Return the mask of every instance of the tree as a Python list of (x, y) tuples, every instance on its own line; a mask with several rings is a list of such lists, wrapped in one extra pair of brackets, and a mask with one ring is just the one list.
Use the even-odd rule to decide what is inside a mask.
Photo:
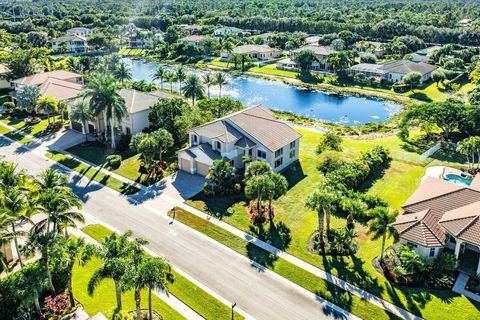
[(202, 81), (204, 85), (207, 89), (207, 97), (210, 98), (210, 87), (215, 84), (214, 78), (212, 74), (211, 73), (207, 73), (202, 77)]
[(88, 121), (92, 121), (96, 118), (95, 117), (93, 113), (90, 109), (90, 107), (88, 103), (84, 100), (79, 100), (71, 109), (71, 111), (69, 115), (71, 120), (73, 121), (77, 121), (82, 123), (83, 132), (85, 136), (85, 142), (88, 143), (88, 138), (87, 123)]
[(122, 84), (126, 81), (131, 81), (132, 79), (132, 73), (129, 67), (124, 61), (120, 61), (117, 68), (116, 69), (113, 74), (117, 80), (118, 78)]
[(146, 135), (144, 139), (139, 143), (137, 151), (141, 154), (143, 163), (149, 177), (152, 173), (154, 168), (154, 161), (155, 155), (159, 153), (159, 145), (155, 138), (151, 135)]
[[(111, 143), (112, 150), (116, 148), (115, 133), (115, 119), (120, 122), (128, 113), (126, 108), (124, 99), (118, 93), (115, 79), (109, 76), (100, 75), (90, 79), (86, 87), (79, 95), (83, 98), (90, 99), (90, 107), (94, 114), (98, 115), (102, 112), (104, 116), (105, 128), (108, 120), (110, 121)], [(105, 137), (107, 140), (107, 130), (105, 130)]]
[(226, 77), (225, 73), (219, 72), (218, 71), (215, 75), (215, 84), (219, 86), (219, 98), (221, 98), (222, 94), (222, 87), (228, 83), (227, 77)]
[(165, 79), (168, 72), (160, 65), (158, 65), (156, 69), (154, 71), (152, 75), (152, 79), (153, 81), (158, 80), (160, 80), (161, 88), (162, 90), (163, 88), (163, 80)]
[(436, 82), (436, 86), (438, 87), (440, 82), (441, 84), (446, 78), (446, 77), (445, 73), (441, 70), (436, 69), (438, 70), (433, 71), (431, 76), (432, 76), (433, 81)]
[(173, 84), (175, 81), (175, 73), (171, 72), (168, 72), (165, 77), (170, 85), (170, 90), (173, 94)]
[(175, 72), (175, 79), (179, 84), (179, 91), (182, 92), (182, 84), (185, 80), (187, 77), (187, 73), (186, 75), (185, 69), (183, 66), (179, 66)]
[(286, 194), (288, 190), (288, 182), (286, 178), (282, 175), (278, 173), (273, 173), (270, 177), (270, 178), (273, 183), (273, 188), (269, 190), (268, 189), (269, 211), (269, 219), (271, 222), (273, 218), (273, 214), (272, 201), (277, 199), (282, 196)]
[(220, 118), (234, 112), (241, 111), (244, 107), (241, 103), (228, 97), (224, 97), (222, 98), (211, 98), (203, 99), (197, 102), (196, 106), (200, 109), (202, 113), (210, 113), (212, 118)]
[(61, 123), (63, 127), (64, 123), (65, 110), (67, 110), (67, 102), (66, 104), (65, 100), (60, 100), (57, 102), (57, 106), (59, 113), (60, 111), (61, 119)]
[(272, 169), (268, 163), (263, 161), (254, 161), (249, 164), (245, 172), (245, 181), (247, 181), (257, 176), (264, 175), (268, 175), (272, 174)]
[(33, 47), (42, 47), (46, 45), (48, 41), (48, 35), (44, 32), (38, 32), (32, 31), (27, 34), (27, 38), (30, 43)]
[(149, 113), (148, 118), (150, 125), (150, 131), (155, 131), (162, 128), (166, 130), (171, 133), (177, 143), (183, 141), (180, 139), (182, 128), (179, 128), (176, 124), (176, 120), (184, 114), (190, 112), (191, 109), (187, 102), (183, 99), (177, 98), (172, 99), (160, 99), (156, 104), (151, 107)]
[(369, 232), (373, 235), (372, 239), (376, 240), (382, 237), (382, 244), (381, 248), (380, 261), (382, 261), (384, 256), (385, 244), (387, 236), (395, 235), (395, 229), (392, 225), (395, 221), (395, 215), (389, 213), (387, 208), (383, 207), (375, 207), (370, 213), (371, 219), (368, 224)]
[(164, 41), (169, 44), (171, 44), (175, 43), (178, 39), (178, 34), (177, 29), (173, 26), (169, 26), (166, 30), (165, 34), (164, 35)]
[(8, 81), (31, 75), (35, 73), (37, 67), (37, 63), (41, 60), (46, 56), (45, 50), (41, 49), (32, 49), (28, 50), (18, 49), (19, 50), (12, 51), (6, 60), (6, 66), (8, 70), (5, 76)]
[(339, 51), (345, 50), (346, 46), (345, 41), (341, 39), (336, 39), (332, 41), (331, 46), (334, 50)]
[(345, 51), (341, 51), (329, 55), (326, 60), (327, 62), (333, 70), (337, 71), (339, 70), (343, 70), (347, 68), (352, 64), (352, 60), (351, 60), (349, 55)]
[(69, 182), (68, 176), (53, 168), (45, 169), (41, 173), (34, 177), (33, 182), (34, 186), (37, 188), (39, 193), (42, 193), (50, 191), (59, 192), (66, 190)]
[(35, 117), (36, 116), (36, 112), (37, 100), (40, 94), (38, 86), (32, 85), (22, 85), (16, 92), (17, 105), (22, 109), (30, 113)]
[(406, 74), (403, 78), (403, 82), (410, 87), (410, 90), (412, 90), (420, 85), (422, 81), (422, 74), (418, 72), (413, 71)]
[(468, 99), (471, 105), (480, 105), (480, 86), (476, 86), (473, 90), (469, 92), (468, 97)]
[(309, 73), (313, 62), (317, 61), (317, 59), (313, 51), (309, 50), (305, 50), (301, 51), (295, 55), (294, 60), (300, 72), (305, 74)]
[(204, 190), (209, 193), (216, 194), (218, 193), (223, 194), (227, 194), (231, 193), (234, 189), (235, 184), (236, 180), (236, 168), (227, 161), (223, 159), (219, 159), (214, 161), (208, 172), (204, 186)]
[(262, 201), (264, 196), (268, 196), (268, 192), (275, 187), (269, 175), (260, 175), (252, 178), (247, 181), (245, 188), (245, 193), (247, 197), (253, 199), (257, 201), (257, 211), (259, 215), (263, 212), (262, 205)]
[(330, 150), (337, 151), (342, 151), (342, 145), (343, 139), (339, 136), (332, 132), (326, 132), (321, 138), (320, 142), (317, 147), (316, 151), (318, 155), (324, 151)]
[(375, 64), (377, 62), (377, 58), (374, 54), (370, 53), (366, 52), (368, 53), (364, 53), (360, 54), (360, 62), (363, 63), (368, 63)]
[(161, 162), (162, 160), (162, 154), (165, 153), (166, 149), (172, 147), (174, 143), (173, 137), (172, 136), (167, 130), (163, 129), (159, 129), (159, 130), (152, 132), (151, 134), (156, 141), (157, 143), (159, 161)]
[(46, 96), (40, 96), (37, 101), (36, 105), (36, 109), (43, 112), (47, 114), (47, 120), (49, 127), (50, 125), (50, 114), (53, 113), (57, 112), (58, 108), (58, 106), (57, 102), (54, 97)]
[(182, 91), (185, 96), (185, 97), (193, 99), (192, 100), (192, 105), (196, 104), (195, 103), (195, 98), (199, 99), (203, 97), (204, 95), (204, 90), (203, 85), (201, 81), (197, 75), (191, 74), (186, 77), (185, 87), (184, 87)]
[(469, 168), (473, 168), (473, 166), (475, 163), (475, 157), (477, 157), (477, 169), (480, 165), (480, 137), (476, 136), (472, 136), (472, 137), (467, 138), (460, 141), (457, 145), (457, 152), (458, 152), (466, 156), (469, 167)]
[(22, 268), (22, 273), (23, 277), (20, 277), (21, 281), (19, 287), (24, 289), (22, 298), (29, 301), (33, 300), (34, 306), (39, 318), (43, 317), (42, 311), (39, 300), (40, 298), (40, 292), (42, 292), (47, 285), (46, 284), (45, 273), (40, 270), (32, 265), (30, 265), (23, 269)]
[(334, 197), (329, 193), (316, 190), (307, 198), (306, 206), (312, 210), (316, 210), (318, 217), (318, 238), (322, 247), (324, 244), (324, 230), (325, 216), (327, 216), (327, 238), (329, 234), (329, 217), (331, 213), (335, 208), (334, 203)]

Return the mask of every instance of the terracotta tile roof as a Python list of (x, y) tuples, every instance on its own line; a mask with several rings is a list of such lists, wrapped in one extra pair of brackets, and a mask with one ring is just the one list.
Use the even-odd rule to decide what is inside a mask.
[(409, 213), (405, 212), (397, 218), (397, 221), (393, 225), (397, 230), (400, 237), (407, 240), (421, 245), (425, 247), (438, 247), (443, 246), (446, 240), (446, 236), (438, 223), (438, 218), (428, 209), (415, 213)]
[(458, 190), (463, 189), (463, 187), (459, 185), (452, 183), (446, 181), (442, 179), (438, 179), (431, 177), (427, 177), (424, 182), (420, 184), (416, 191), (410, 196), (404, 204), (403, 207), (416, 203), (452, 192)]
[(479, 220), (480, 216), (480, 201), (469, 204), (468, 205), (445, 212), (439, 222), (442, 227), (455, 237), (469, 242), (473, 244), (480, 245), (480, 224)]
[(45, 72), (39, 73), (29, 76), (14, 80), (13, 81), (14, 83), (26, 85), (29, 84), (36, 85), (40, 85), (47, 81), (50, 77), (51, 78), (62, 80), (73, 80), (77, 78), (81, 78), (83, 76), (80, 74), (64, 70), (54, 70), (56, 71)]
[(52, 78), (48, 78), (39, 88), (41, 95), (53, 97), (57, 100), (67, 100), (75, 98), (79, 94), (83, 87), (83, 85), (78, 83)]
[(470, 188), (480, 191), (480, 174), (476, 174), (470, 185)]

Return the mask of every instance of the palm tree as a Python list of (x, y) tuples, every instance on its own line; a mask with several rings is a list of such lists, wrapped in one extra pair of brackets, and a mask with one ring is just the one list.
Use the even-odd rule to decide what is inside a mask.
[(273, 218), (273, 214), (272, 201), (275, 199), (277, 199), (285, 194), (288, 190), (288, 182), (286, 178), (282, 175), (278, 173), (273, 173), (270, 177), (273, 183), (273, 188), (269, 190), (268, 194), (269, 206), (269, 219), (271, 223)]
[[(115, 118), (118, 122), (128, 114), (124, 100), (118, 93), (115, 79), (109, 76), (100, 75), (91, 79), (84, 90), (80, 94), (81, 97), (90, 99), (90, 107), (96, 116), (103, 112), (105, 124), (106, 127), (107, 120), (110, 120), (111, 142), (112, 149), (116, 149), (115, 134)], [(107, 138), (106, 131), (105, 129), (105, 138)]]
[(201, 81), (197, 75), (191, 74), (186, 79), (185, 87), (184, 87), (182, 92), (186, 96), (184, 97), (188, 97), (192, 98), (192, 105), (196, 104), (195, 103), (195, 98), (200, 98), (204, 96), (204, 90), (203, 85)]
[(152, 75), (152, 80), (160, 80), (161, 87), (163, 90), (163, 81), (165, 77), (166, 79), (167, 72), (160, 64), (155, 70)]
[(264, 195), (268, 194), (269, 190), (272, 190), (274, 187), (273, 183), (269, 175), (260, 175), (248, 180), (245, 188), (245, 192), (248, 197), (257, 200), (257, 208), (259, 216), (262, 212), (262, 206), (261, 208), (262, 200)]
[(182, 84), (186, 78), (187, 76), (187, 75), (183, 66), (179, 66), (181, 67), (178, 67), (175, 73), (175, 78), (177, 82), (178, 80), (179, 86), (179, 91), (182, 92)]
[(173, 146), (174, 142), (172, 135), (166, 130), (164, 129), (160, 129), (156, 131), (152, 133), (151, 133), (156, 141), (157, 141), (158, 146), (158, 150), (159, 160), (161, 163), (162, 159), (162, 155), (165, 151), (168, 148)]
[(132, 74), (131, 70), (127, 64), (123, 61), (120, 61), (120, 62), (117, 67), (114, 71), (113, 74), (116, 78), (120, 80), (123, 85), (125, 81), (131, 81), (132, 79)]
[(48, 168), (33, 178), (33, 182), (34, 186), (38, 188), (39, 192), (41, 193), (49, 191), (63, 191), (67, 187), (69, 182), (68, 178), (69, 177), (57, 170), (52, 168)]
[(222, 86), (226, 85), (228, 81), (227, 82), (227, 78), (225, 74), (221, 72), (219, 72), (215, 74), (215, 84), (219, 86), (219, 96), (221, 99), (222, 90)]
[(42, 316), (42, 312), (39, 300), (40, 296), (40, 292), (42, 292), (46, 286), (45, 279), (45, 274), (32, 266), (29, 266), (22, 271), (23, 276), (24, 280), (24, 294), (22, 298), (29, 301), (33, 300), (36, 311), (39, 319), (43, 318)]
[(329, 233), (329, 218), (330, 214), (334, 209), (333, 200), (333, 196), (329, 193), (323, 192), (316, 189), (307, 199), (306, 206), (311, 209), (316, 211), (318, 216), (318, 231), (320, 244), (323, 246), (324, 242), (323, 231), (324, 233), (324, 224), (325, 216), (328, 216), (327, 221), (327, 236)]
[(48, 125), (50, 125), (50, 115), (51, 113), (55, 113), (58, 109), (57, 102), (54, 97), (46, 96), (40, 96), (37, 101), (37, 102), (36, 106), (37, 110), (45, 112), (47, 116)]
[(85, 142), (87, 143), (88, 141), (87, 122), (90, 121), (94, 120), (95, 116), (94, 115), (91, 111), (89, 106), (85, 100), (79, 100), (72, 108), (70, 114), (70, 118), (71, 120), (81, 122), (82, 124), (83, 129), (85, 137)]
[(63, 127), (64, 121), (64, 113), (67, 108), (67, 102), (66, 104), (65, 100), (60, 100), (57, 102), (57, 106), (59, 113), (60, 111), (61, 118), (61, 122)]
[(122, 302), (121, 297), (122, 287), (122, 283), (124, 283), (125, 277), (131, 262), (131, 244), (128, 238), (133, 234), (130, 230), (121, 235), (116, 234), (118, 233), (113, 233), (104, 239), (100, 247), (96, 248), (95, 249), (94, 255), (101, 259), (101, 265), (93, 274), (88, 283), (87, 289), (89, 294), (92, 295), (95, 289), (103, 279), (112, 278), (114, 282), (116, 294), (117, 306), (118, 310), (122, 309)]
[(207, 73), (203, 76), (202, 81), (203, 83), (207, 89), (207, 97), (210, 98), (210, 87), (215, 84), (215, 80), (212, 74), (211, 73)]
[(130, 267), (127, 272), (125, 279), (125, 286), (134, 289), (134, 297), (136, 308), (136, 315), (137, 320), (141, 320), (140, 308), (141, 306), (141, 291), (144, 287), (140, 280), (142, 275), (140, 271), (140, 267), (145, 260), (145, 256), (143, 251), (142, 246), (148, 244), (146, 240), (139, 238), (130, 243), (131, 258), (130, 263)]
[(396, 235), (396, 230), (392, 225), (395, 221), (395, 215), (389, 213), (387, 208), (381, 207), (377, 207), (372, 210), (370, 214), (372, 218), (368, 224), (369, 232), (373, 235), (372, 239), (376, 240), (381, 237), (382, 241), (380, 260), (383, 260), (384, 252), (385, 248), (385, 244), (387, 236)]
[(166, 77), (166, 78), (170, 85), (170, 90), (173, 94), (173, 83), (175, 80), (175, 73), (171, 72), (168, 72), (165, 77)]
[(0, 192), (7, 191), (14, 188), (24, 189), (26, 184), (27, 179), (27, 175), (22, 171), (17, 171), (17, 166), (10, 162), (0, 162)]

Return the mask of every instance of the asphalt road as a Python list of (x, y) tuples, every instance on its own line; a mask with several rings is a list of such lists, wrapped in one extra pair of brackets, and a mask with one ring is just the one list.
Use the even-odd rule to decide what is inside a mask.
[[(165, 256), (170, 262), (226, 299), (235, 303), (251, 316), (258, 319), (332, 319), (341, 317), (320, 301), (312, 294), (308, 294), (269, 272), (265, 272), (255, 267), (246, 259), (212, 240), (177, 222), (170, 224), (170, 219), (163, 214), (171, 206), (162, 202), (161, 198), (151, 199), (141, 204), (134, 204), (125, 197), (94, 182), (89, 183), (88, 180), (70, 171), (73, 191), (84, 201), (84, 211), (120, 231), (132, 230), (135, 235), (147, 239), (150, 243), (147, 247), (159, 255)], [(10, 142), (2, 136), (0, 140), (0, 153), (5, 160), (17, 163), (19, 168), (25, 169), (31, 174), (36, 174), (49, 167), (63, 168), (52, 161), (15, 143)]]

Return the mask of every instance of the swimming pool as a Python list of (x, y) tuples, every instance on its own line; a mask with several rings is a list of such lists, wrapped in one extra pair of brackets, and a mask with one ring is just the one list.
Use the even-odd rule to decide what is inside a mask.
[(454, 183), (455, 183), (462, 186), (469, 187), (472, 181), (472, 179), (455, 174), (448, 174), (444, 176), (444, 180)]

